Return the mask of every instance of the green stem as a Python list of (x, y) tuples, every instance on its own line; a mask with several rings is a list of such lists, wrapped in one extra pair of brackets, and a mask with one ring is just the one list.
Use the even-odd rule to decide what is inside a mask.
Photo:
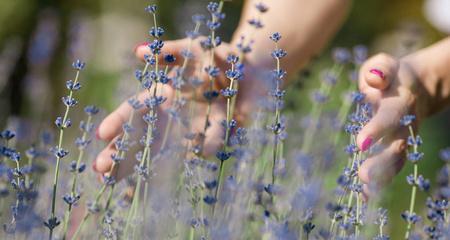
[[(127, 236), (128, 230), (132, 219), (134, 219), (137, 212), (136, 206), (140, 205), (139, 204), (140, 196), (140, 192), (142, 177), (138, 176), (137, 184), (133, 196), (132, 204), (130, 210), (128, 214), (125, 228), (124, 232), (124, 236)], [(154, 127), (153, 123), (148, 123), (147, 128), (146, 143), (140, 165), (141, 168), (147, 165), (147, 170), (150, 170), (149, 166), (151, 159), (151, 142), (153, 135), (153, 131)], [(153, 93), (153, 97), (156, 97), (157, 90), (158, 86), (158, 82), (157, 81)], [(156, 116), (156, 112), (152, 107), (149, 114), (152, 116)], [(155, 71), (158, 71), (158, 62), (155, 65)], [(157, 55), (156, 58), (157, 60)]]
[[(228, 143), (230, 134), (230, 123), (232, 119), (231, 110), (232, 99), (229, 96), (227, 99), (226, 120), (225, 132), (225, 136), (223, 144), (222, 151), (226, 152), (227, 150)], [(221, 160), (220, 166), (219, 169), (218, 184), (215, 190), (215, 199), (218, 200), (224, 171), (225, 163), (226, 162)], [(231, 77), (230, 82), (228, 89), (230, 90), (234, 89), (234, 85), (235, 79)], [(235, 66), (236, 65), (232, 64), (231, 69), (233, 71), (235, 70)], [(214, 214), (215, 204), (213, 204), (213, 216)], [(235, 97), (234, 95), (233, 98)]]
[[(57, 188), (59, 176), (59, 171), (61, 159), (60, 157), (57, 157), (56, 162), (55, 172), (53, 182), (52, 198), (51, 209), (50, 219), (51, 219), (55, 218), (56, 204)], [(59, 138), (58, 145), (56, 150), (58, 151), (62, 148), (64, 131), (64, 127), (61, 127), (59, 133)], [(66, 107), (65, 112), (64, 114), (62, 123), (64, 126), (68, 118), (70, 108), (67, 104)], [(79, 69), (76, 73), (76, 78), (75, 76), (74, 84), (77, 84), (78, 82), (80, 72)], [(51, 240), (52, 238), (53, 233), (53, 229), (49, 229), (49, 239)], [(69, 93), (69, 98), (72, 98), (73, 94), (73, 93), (72, 89)]]
[[(106, 212), (108, 211), (111, 204), (112, 198), (116, 183), (111, 184), (111, 190), (105, 206), (106, 206), (105, 211)], [(113, 162), (111, 173), (113, 173), (117, 172), (121, 164)], [(134, 119), (134, 115), (136, 110), (133, 108), (132, 112), (129, 119), (128, 120), (128, 125), (132, 125), (133, 119)], [(128, 133), (125, 132), (122, 138), (121, 142), (123, 143), (128, 140), (129, 136)], [(148, 63), (146, 63), (142, 72), (143, 73), (142, 75), (144, 76), (148, 70), (148, 67), (151, 65)], [(135, 95), (134, 97), (137, 98), (139, 94), (140, 90), (140, 86), (138, 84)], [(126, 153), (123, 151), (119, 151), (118, 156), (119, 154), (120, 158), (124, 158)]]
[[(80, 233), (83, 228), (85, 223), (88, 219), (92, 213), (88, 210), (87, 211), (80, 224), (74, 234), (72, 238), (73, 239), (77, 239), (77, 237)], [(92, 204), (93, 207), (97, 206), (99, 201), (101, 197), (105, 191), (107, 186), (108, 185), (104, 184), (103, 185), (99, 192), (98, 192), (94, 201)]]
[[(76, 164), (75, 171), (73, 174), (73, 178), (71, 191), (71, 195), (73, 198), (76, 194), (76, 190), (78, 175), (78, 169), (80, 165), (84, 155), (84, 147), (79, 149), (79, 152)], [(63, 239), (66, 239), (68, 224), (69, 226), (70, 216), (72, 212), (72, 206), (73, 205), (69, 204), (65, 215), (63, 227)], [(88, 136), (88, 132), (87, 131), (83, 131), (82, 138), (81, 138), (83, 142), (87, 140)], [(90, 125), (92, 120), (92, 116), (89, 115), (86, 122), (86, 126), (89, 128)]]
[[(314, 124), (313, 125), (308, 127), (305, 133), (305, 139), (302, 145), (301, 151), (304, 153), (309, 153), (317, 128), (316, 124), (320, 118), (323, 110), (323, 104), (314, 101), (310, 116), (311, 116), (310, 123)], [(324, 96), (329, 96), (332, 89), (332, 87), (329, 83), (323, 82), (322, 83), (319, 90)], [(339, 64), (335, 64), (330, 71), (331, 73), (335, 75), (336, 78), (340, 78), (339, 77), (343, 69), (343, 66)]]
[[(278, 128), (281, 124), (280, 120), (281, 116), (281, 111), (278, 105), (279, 98), (275, 97), (275, 114), (274, 125), (277, 129), (273, 132), (274, 134), (274, 144), (272, 152), (272, 185), (274, 185), (276, 181), (276, 170), (277, 158), (279, 154), (279, 146), (278, 148), (279, 142), (283, 141), (282, 140), (278, 138), (280, 133)], [(278, 73), (280, 70), (280, 59), (276, 57), (276, 69)], [(280, 80), (276, 79), (276, 91), (280, 91), (279, 81)], [(272, 198), (273, 201), (273, 194), (270, 194)]]
[[(207, 108), (204, 125), (203, 132), (203, 138), (201, 142), (201, 152), (203, 152), (204, 142), (206, 135), (206, 131), (209, 125), (209, 120), (211, 112), (212, 99), (209, 99), (207, 104)], [(215, 43), (215, 31), (211, 30), (210, 34), (212, 42), (212, 47), (210, 51), (209, 65), (212, 67), (216, 66), (215, 65), (215, 61), (214, 60), (216, 44)], [(209, 76), (209, 89), (210, 93), (213, 89), (213, 87), (215, 82), (215, 78)], [(224, 4), (224, 0), (221, 0), (219, 3), (218, 13), (221, 13)], [(212, 14), (212, 21), (216, 21), (217, 20), (216, 15)]]
[[(409, 210), (409, 214), (413, 214), (414, 210), (416, 197), (417, 191), (417, 185), (416, 185), (418, 174), (418, 164), (414, 162), (413, 168), (413, 172), (414, 184), (413, 184), (411, 193)], [(413, 149), (413, 153), (418, 153), (418, 146), (415, 140), (416, 139), (412, 126), (408, 126), (408, 128), (410, 135), (414, 140)], [(405, 235), (405, 239), (409, 239), (411, 228), (412, 230), (412, 223), (413, 222), (409, 221), (408, 222)]]

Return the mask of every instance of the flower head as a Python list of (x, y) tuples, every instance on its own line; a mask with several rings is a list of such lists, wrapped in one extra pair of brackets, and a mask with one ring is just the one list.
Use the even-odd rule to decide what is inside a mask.
[(275, 58), (280, 59), (286, 56), (287, 54), (287, 52), (285, 50), (281, 49), (277, 49), (272, 52), (272, 57)]
[(349, 50), (345, 48), (335, 48), (333, 51), (333, 58), (335, 62), (340, 64), (344, 64), (350, 61), (352, 56)]
[(161, 40), (156, 39), (151, 43), (150, 43), (149, 47), (153, 54), (159, 54), (164, 45), (164, 42)]
[(172, 54), (166, 54), (164, 57), (165, 62), (168, 63), (172, 63), (176, 61), (176, 57)]
[(78, 101), (75, 99), (69, 96), (64, 96), (66, 97), (62, 97), (62, 100), (64, 104), (68, 107), (75, 107), (73, 106), (77, 105)]
[(77, 90), (81, 89), (81, 84), (79, 82), (75, 82), (71, 80), (69, 80), (66, 82), (66, 86), (68, 90), (73, 91), (79, 91)]
[(270, 37), (270, 39), (276, 43), (279, 42), (282, 37), (280, 33), (278, 32), (273, 33)]
[(210, 13), (215, 13), (217, 12), (219, 8), (219, 4), (216, 2), (210, 2), (209, 4), (208, 2), (207, 9)]
[(1, 132), (0, 133), (0, 138), (7, 140), (9, 140), (15, 137), (16, 135), (16, 133), (10, 130), (5, 130)]
[(85, 65), (85, 63), (79, 60), (75, 60), (77, 61), (73, 62), (72, 67), (77, 70), (80, 71), (84, 69)]
[(256, 19), (252, 19), (248, 20), (248, 22), (249, 24), (257, 29), (263, 28), (264, 26), (260, 20)]
[(89, 105), (84, 108), (84, 112), (88, 115), (92, 116), (97, 114), (99, 112), (99, 108), (93, 105)]
[(218, 67), (211, 66), (207, 66), (205, 69), (205, 70), (208, 74), (209, 76), (214, 78), (218, 76), (219, 76), (220, 70)]
[(155, 14), (157, 10), (157, 5), (153, 4), (154, 5), (150, 5), (146, 7), (145, 6), (145, 11), (152, 14)]
[(164, 29), (160, 27), (154, 28), (156, 27), (152, 27), (149, 32), (150, 35), (156, 38), (159, 38), (163, 36), (165, 31), (164, 30)]
[(416, 118), (415, 115), (406, 115), (402, 117), (400, 121), (400, 124), (404, 126), (408, 126), (411, 125), (412, 122), (415, 121)]
[(448, 148), (442, 149), (439, 154), (440, 158), (445, 162), (450, 162), (450, 147)]
[(255, 5), (255, 7), (260, 13), (264, 13), (268, 11), (268, 7), (262, 2), (258, 3)]

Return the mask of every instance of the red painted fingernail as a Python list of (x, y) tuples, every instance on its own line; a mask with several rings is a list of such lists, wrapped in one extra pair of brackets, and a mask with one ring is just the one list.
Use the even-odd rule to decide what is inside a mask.
[(363, 151), (363, 152), (369, 149), (372, 143), (373, 139), (370, 137), (366, 138), (363, 142), (361, 147), (361, 151)]
[(372, 68), (369, 72), (378, 76), (384, 80), (385, 78), (385, 74), (381, 70), (373, 68), (373, 70)]
[(98, 172), (96, 164), (96, 163), (95, 159), (94, 162), (92, 164), (92, 169), (96, 172)]
[(150, 43), (146, 42), (143, 42), (138, 44), (134, 47), (134, 51), (132, 52), (136, 52), (136, 51), (139, 47), (148, 45)]
[(97, 140), (100, 140), (99, 132), (99, 128), (97, 128), (95, 132), (95, 136)]

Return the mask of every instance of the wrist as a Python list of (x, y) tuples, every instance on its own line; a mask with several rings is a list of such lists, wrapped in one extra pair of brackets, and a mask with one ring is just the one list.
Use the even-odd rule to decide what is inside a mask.
[(425, 118), (433, 114), (436, 110), (436, 104), (433, 98), (432, 94), (430, 94), (430, 88), (436, 84), (438, 78), (435, 71), (423, 63), (421, 57), (416, 54), (412, 54), (404, 57), (400, 61), (400, 65), (407, 69), (410, 73), (413, 84), (411, 84), (411, 90), (415, 97), (415, 111), (419, 118)]
[(448, 67), (450, 64), (450, 38), (447, 38), (431, 46), (416, 52), (403, 58), (402, 60), (409, 65), (414, 72), (417, 78), (417, 84), (420, 91), (420, 101), (424, 100), (422, 104), (426, 104), (425, 109), (425, 116), (429, 116), (440, 111), (450, 105), (450, 68)]

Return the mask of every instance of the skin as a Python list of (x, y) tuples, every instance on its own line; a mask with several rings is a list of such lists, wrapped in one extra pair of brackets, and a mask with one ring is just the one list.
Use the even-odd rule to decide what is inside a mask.
[[(360, 90), (375, 107), (375, 116), (362, 130), (357, 138), (358, 147), (366, 148), (378, 141), (383, 146), (382, 150), (368, 159), (361, 167), (359, 175), (363, 182), (369, 185), (380, 186), (388, 182), (402, 168), (404, 161), (403, 153), (407, 131), (399, 126), (399, 120), (403, 115), (413, 113), (418, 115), (419, 120), (427, 117), (449, 105), (450, 93), (450, 37), (438, 43), (404, 58), (397, 59), (386, 54), (379, 54), (369, 59), (361, 68), (359, 80)], [(268, 36), (276, 30), (284, 36), (278, 45), (289, 53), (280, 63), (289, 74), (294, 74), (314, 56), (319, 54), (344, 21), (351, 2), (347, 0), (340, 1), (328, 0), (283, 0), (283, 5), (277, 0), (264, 0), (269, 9), (261, 18), (265, 28), (255, 31), (247, 24), (247, 20), (259, 15), (253, 5), (261, 1), (248, 0), (244, 8), (240, 22), (230, 44), (224, 43), (217, 48), (215, 56), (216, 65), (224, 71), (229, 67), (226, 63), (226, 56), (230, 53), (237, 53), (236, 46), (241, 36), (252, 33), (255, 40), (251, 53), (246, 56), (245, 61), (246, 66), (245, 79), (240, 85), (235, 118), (244, 123), (251, 112), (258, 97), (267, 93), (267, 89), (258, 80), (258, 72), (264, 69), (270, 69), (274, 62), (267, 51), (274, 47)], [(108, 143), (122, 134), (121, 126), (129, 117), (131, 110), (126, 101), (102, 121), (97, 132), (97, 137)], [(220, 145), (220, 120), (224, 119), (225, 107), (223, 99), (219, 98), (212, 104), (211, 127), (206, 131), (205, 154), (212, 154)], [(94, 170), (100, 174), (104, 174), (110, 171), (112, 163), (110, 155), (115, 152), (114, 145), (110, 143), (98, 156), (93, 165)], [(187, 39), (167, 41), (162, 52), (176, 55), (178, 65), (182, 59), (180, 52), (187, 47)], [(117, 177), (121, 178), (130, 173), (135, 163), (130, 159), (123, 162)], [(197, 112), (204, 112), (207, 104), (201, 99), (195, 99), (191, 90), (185, 90), (184, 95), (197, 102)], [(203, 128), (204, 116), (199, 116), (193, 119), (193, 130), (198, 132)], [(135, 50), (136, 56), (142, 60), (144, 55), (149, 53), (147, 45), (139, 45)], [(203, 54), (197, 43), (194, 43), (192, 51), (200, 60)], [(167, 86), (163, 93), (169, 100), (173, 98), (173, 89)], [(217, 79), (219, 87), (228, 83), (223, 75)], [(202, 69), (202, 62), (193, 60), (192, 68)], [(372, 69), (377, 69), (384, 77), (373, 73)], [(161, 110), (168, 107), (168, 102)]]
[[(254, 44), (252, 53), (247, 55), (245, 61), (246, 68), (245, 81), (241, 81), (236, 110), (235, 118), (243, 122), (251, 112), (257, 99), (267, 93), (267, 89), (258, 80), (257, 73), (264, 69), (271, 69), (273, 62), (268, 50), (274, 48), (273, 42), (268, 38), (273, 32), (278, 31), (284, 36), (278, 46), (290, 52), (282, 61), (283, 68), (289, 73), (293, 74), (304, 65), (312, 56), (317, 55), (338, 29), (345, 18), (350, 1), (317, 0), (284, 0), (284, 4), (279, 4), (278, 0), (265, 0), (264, 3), (269, 7), (269, 11), (262, 16), (261, 21), (266, 25), (263, 29), (256, 31), (247, 24), (248, 20), (259, 14), (253, 6), (261, 1), (248, 0), (243, 10), (241, 21), (234, 34), (231, 43), (223, 43), (216, 49), (215, 56), (216, 65), (224, 72), (230, 67), (226, 62), (227, 55), (231, 53), (237, 53), (236, 45), (242, 36), (253, 32), (253, 39), (257, 40)], [(122, 124), (128, 119), (132, 108), (125, 102), (103, 120), (97, 131), (97, 138), (109, 143), (105, 149), (99, 154), (93, 164), (93, 169), (101, 175), (110, 172), (112, 164), (111, 155), (116, 151), (113, 141), (122, 134)], [(204, 155), (214, 154), (221, 143), (220, 137), (221, 131), (220, 121), (225, 119), (225, 104), (223, 98), (217, 98), (212, 105), (211, 124), (206, 133)], [(178, 65), (182, 60), (181, 51), (188, 47), (188, 38), (174, 41), (166, 41), (161, 55), (169, 53), (174, 54), (178, 60), (173, 64)], [(200, 62), (194, 59), (191, 65), (192, 69), (203, 69), (202, 55), (204, 54), (196, 40), (191, 50)], [(119, 179), (131, 173), (135, 164), (134, 159), (127, 159), (121, 166), (117, 175)], [(188, 90), (183, 93), (197, 104), (196, 112), (205, 112), (207, 104), (201, 99), (192, 98), (193, 93)], [(192, 123), (194, 132), (200, 132), (204, 124), (204, 114), (197, 114)], [(150, 53), (147, 44), (140, 44), (135, 49), (136, 57), (143, 60), (144, 55)], [(163, 93), (169, 100), (173, 98), (173, 92), (168, 85)], [(219, 87), (229, 83), (222, 74), (217, 80)], [(143, 124), (139, 115), (136, 119), (137, 130)], [(288, 14), (290, 18), (281, 18), (277, 14), (281, 12)], [(165, 127), (162, 123), (157, 129), (164, 129)], [(198, 95), (202, 93), (206, 86), (203, 86)], [(159, 116), (163, 117), (165, 112), (161, 111)], [(161, 110), (170, 106), (166, 103)], [(202, 75), (206, 83), (207, 78)], [(319, 29), (315, 26), (324, 26)], [(295, 41), (297, 44), (288, 44)], [(283, 39), (290, 39), (289, 42)]]
[[(361, 131), (357, 137), (358, 146), (362, 147), (366, 139), (371, 139), (372, 144), (379, 142), (382, 147), (382, 151), (371, 156), (363, 163), (359, 172), (359, 176), (366, 185), (366, 193), (372, 194), (392, 179), (401, 169), (405, 161), (404, 152), (408, 135), (407, 128), (400, 126), (400, 117), (409, 114), (416, 114), (418, 122), (442, 110), (450, 105), (450, 71), (448, 67), (450, 63), (450, 37), (435, 44), (402, 58), (397, 59), (387, 54), (381, 53), (367, 60), (361, 68), (359, 82), (360, 91), (366, 94), (366, 99), (375, 106), (375, 114), (371, 120)], [(384, 73), (384, 79), (377, 74), (372, 73), (371, 69), (378, 69)]]

